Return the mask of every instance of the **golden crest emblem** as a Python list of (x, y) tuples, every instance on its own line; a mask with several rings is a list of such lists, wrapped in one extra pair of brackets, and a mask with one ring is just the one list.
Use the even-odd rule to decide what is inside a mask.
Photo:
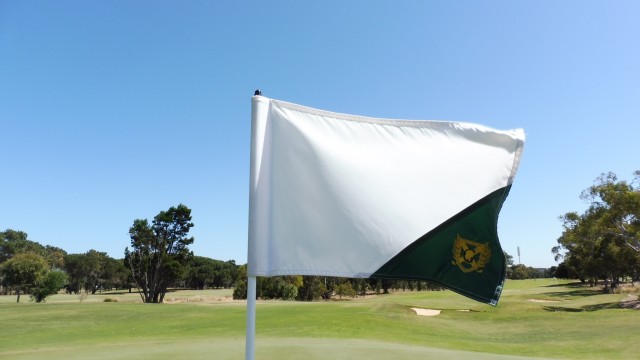
[(491, 250), (488, 242), (483, 244), (463, 238), (458, 235), (453, 245), (453, 259), (452, 264), (458, 266), (460, 270), (466, 273), (476, 271), (481, 273), (491, 257)]

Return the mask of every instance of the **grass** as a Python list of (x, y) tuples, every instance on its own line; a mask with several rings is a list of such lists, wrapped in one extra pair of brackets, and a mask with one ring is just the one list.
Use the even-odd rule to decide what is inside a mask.
[[(499, 305), (492, 307), (469, 300), (450, 291), (432, 292), (403, 292), (350, 301), (306, 303), (259, 300), (257, 312), (257, 359), (352, 359), (356, 358), (379, 359), (392, 357), (397, 360), (419, 358), (457, 359), (470, 356), (482, 359), (520, 359), (524, 357), (559, 359), (624, 359), (640, 358), (640, 347), (635, 344), (640, 328), (640, 311), (621, 307), (620, 302), (627, 294), (602, 295), (598, 289), (558, 280), (508, 281)], [(190, 358), (243, 359), (246, 303), (230, 301), (230, 290), (209, 290), (204, 291), (183, 291), (166, 294), (167, 304), (141, 304), (136, 294), (114, 293), (91, 295), (84, 300), (74, 295), (56, 295), (43, 304), (28, 302), (15, 303), (15, 297), (0, 297), (0, 359), (63, 359), (78, 358), (159, 359)], [(443, 310), (439, 316), (423, 318), (414, 314), (411, 306)]]

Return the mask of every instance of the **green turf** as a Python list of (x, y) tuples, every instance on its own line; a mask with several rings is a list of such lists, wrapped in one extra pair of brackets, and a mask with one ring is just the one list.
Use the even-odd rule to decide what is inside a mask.
[[(623, 359), (640, 358), (640, 349), (635, 342), (640, 329), (640, 311), (621, 308), (619, 303), (627, 294), (603, 295), (595, 288), (551, 280), (507, 281), (500, 304), (496, 307), (480, 304), (449, 291), (435, 292), (403, 292), (350, 301), (306, 303), (273, 301), (258, 301), (256, 353), (258, 359), (352, 359), (356, 358), (381, 359), (392, 357), (396, 360), (422, 358), (455, 359), (470, 357), (481, 359), (516, 359), (520, 357), (591, 359)], [(0, 359), (66, 359), (73, 358), (162, 359), (189, 358), (243, 359), (246, 304), (229, 300), (231, 291), (210, 291), (183, 291), (167, 294), (168, 304), (141, 304), (135, 294), (119, 293), (92, 295), (82, 300), (76, 295), (56, 295), (43, 304), (28, 302), (26, 297), (17, 305), (13, 296), (0, 297)], [(440, 309), (443, 313), (434, 317), (417, 317), (410, 307)], [(118, 302), (102, 302), (107, 297)]]

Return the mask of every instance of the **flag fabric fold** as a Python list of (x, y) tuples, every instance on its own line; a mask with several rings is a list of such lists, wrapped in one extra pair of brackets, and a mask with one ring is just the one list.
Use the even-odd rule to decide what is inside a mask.
[(495, 305), (499, 298), (506, 272), (504, 255), (498, 239), (497, 222), (500, 209), (509, 191), (518, 167), (524, 144), (524, 133), (521, 129), (501, 131), (470, 123), (438, 121), (389, 120), (334, 113), (258, 96), (252, 98), (252, 122), (248, 276), (315, 275), (366, 278), (425, 280), (438, 283), (473, 299)]

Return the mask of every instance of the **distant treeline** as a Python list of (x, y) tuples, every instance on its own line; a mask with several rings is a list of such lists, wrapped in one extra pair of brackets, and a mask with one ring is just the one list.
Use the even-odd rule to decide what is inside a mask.
[[(93, 294), (99, 291), (110, 291), (116, 289), (137, 290), (128, 265), (124, 258), (116, 259), (111, 257), (104, 252), (90, 250), (84, 253), (71, 254), (60, 248), (39, 243), (28, 239), (26, 232), (8, 229), (0, 233), (0, 269), (4, 263), (18, 254), (27, 253), (35, 254), (45, 261), (49, 270), (61, 270), (67, 275), (64, 290), (68, 293), (79, 293), (84, 292)], [(257, 297), (263, 299), (276, 299), (309, 301), (333, 298), (348, 298), (399, 291), (444, 290), (439, 285), (424, 281), (380, 280), (372, 279), (351, 279), (335, 277), (311, 276), (278, 276), (257, 279)], [(234, 299), (246, 299), (246, 265), (237, 265), (234, 260), (224, 261), (190, 254), (186, 259), (185, 266), (178, 271), (178, 275), (168, 284), (170, 288), (185, 289), (234, 288)], [(507, 278), (518, 279), (545, 277), (554, 277), (555, 267), (543, 271), (520, 265), (513, 265), (512, 257), (507, 254), (508, 266)], [(16, 288), (4, 281), (4, 277), (1, 274), (0, 294), (16, 293)], [(29, 288), (23, 288), (23, 293), (29, 293)]]
[[(436, 284), (425, 281), (412, 281), (351, 278), (320, 276), (297, 276), (290, 276), (258, 277), (256, 283), (256, 297), (265, 300), (274, 299), (308, 301), (362, 297), (368, 295), (389, 293), (391, 291), (439, 291), (445, 289)], [(239, 268), (240, 277), (234, 288), (233, 299), (247, 299), (247, 285), (246, 264)]]
[[(63, 270), (67, 276), (67, 280), (64, 286), (65, 292), (72, 293), (106, 291), (117, 289), (125, 289), (132, 291), (136, 286), (131, 276), (131, 272), (124, 259), (115, 259), (103, 252), (95, 250), (90, 250), (84, 253), (71, 254), (60, 248), (48, 245), (44, 246), (37, 242), (29, 240), (25, 232), (8, 229), (0, 233), (0, 268), (9, 260), (20, 254), (31, 253), (43, 259), (49, 270)], [(238, 267), (233, 260), (224, 261), (192, 255), (187, 258), (186, 266), (180, 269), (179, 276), (169, 286), (173, 288), (203, 289), (208, 288), (231, 288), (238, 278)], [(5, 294), (17, 291), (3, 280), (0, 286), (0, 293)], [(0, 277), (5, 278), (0, 272)]]

